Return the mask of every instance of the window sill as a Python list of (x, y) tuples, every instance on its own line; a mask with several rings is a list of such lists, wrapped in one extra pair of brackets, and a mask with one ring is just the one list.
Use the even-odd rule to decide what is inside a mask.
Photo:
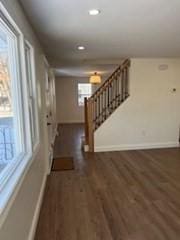
[(13, 203), (17, 195), (19, 190), (28, 171), (30, 167), (37, 155), (40, 149), (40, 144), (37, 144), (35, 149), (32, 155), (30, 156), (28, 156), (22, 160), (4, 186), (0, 193), (0, 228), (4, 222)]

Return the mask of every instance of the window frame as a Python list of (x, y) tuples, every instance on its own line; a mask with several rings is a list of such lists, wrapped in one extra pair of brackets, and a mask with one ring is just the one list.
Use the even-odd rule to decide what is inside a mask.
[[(2, 170), (3, 174), (2, 174), (0, 179), (2, 180), (0, 187), (0, 227), (5, 219), (8, 213), (9, 209), (13, 202), (23, 181), (23, 180), (27, 173), (40, 148), (40, 144), (37, 143), (36, 148), (32, 152), (32, 147), (30, 131), (29, 112), (27, 111), (28, 107), (28, 97), (26, 76), (25, 53), (24, 36), (22, 32), (1, 2), (0, 4), (0, 20), (6, 27), (12, 31), (16, 38), (16, 55), (17, 59), (16, 64), (18, 64), (14, 68), (17, 75), (16, 76), (17, 79), (20, 80), (21, 84), (19, 84), (21, 93), (21, 103), (19, 107), (22, 113), (20, 114), (22, 119), (21, 120), (22, 126), (20, 130), (23, 137), (24, 147), (24, 151), (22, 156), (13, 164)], [(33, 68), (34, 74), (33, 72), (33, 77), (35, 77), (35, 71)], [(39, 123), (38, 125), (38, 137), (39, 135)], [(23, 129), (25, 130), (22, 134)], [(34, 67), (35, 69), (35, 65), (33, 63)]]
[[(87, 82), (78, 82), (77, 86), (78, 92), (77, 96), (78, 94), (78, 100), (77, 98), (78, 103), (78, 107), (84, 107), (84, 102), (83, 104), (79, 104), (79, 94), (80, 96), (79, 91), (79, 85), (84, 85), (82, 84), (89, 85), (91, 86), (91, 92), (90, 97), (92, 95), (92, 84)], [(83, 95), (88, 95), (86, 94), (80, 94)]]
[[(22, 155), (20, 154), (16, 161), (16, 163), (12, 166), (11, 164), (4, 169), (1, 173), (1, 179), (0, 177), (1, 182), (0, 191), (1, 192), (5, 184), (14, 171), (20, 163), (21, 159), (25, 156), (23, 156), (27, 150), (26, 147), (29, 146), (26, 139), (25, 135), (26, 135), (24, 131), (22, 130), (25, 128), (24, 124), (25, 120), (25, 116), (23, 113), (25, 108), (26, 102), (25, 91), (24, 93), (25, 87), (21, 80), (20, 84), (18, 81), (20, 79), (22, 79), (21, 68), (21, 67), (20, 44), (22, 36), (20, 31), (9, 21), (4, 14), (5, 13), (0, 12), (0, 20), (3, 26), (3, 31), (4, 29), (7, 34), (12, 34), (12, 38), (14, 38), (13, 45), (14, 46), (10, 45), (10, 49), (8, 49), (8, 54), (12, 59), (8, 62), (10, 71), (10, 74), (13, 79), (12, 84), (13, 84), (12, 91), (12, 95), (14, 96), (20, 94), (17, 99), (13, 104), (15, 107), (15, 111), (18, 109), (23, 114), (19, 114), (18, 118), (20, 118), (15, 122), (19, 121), (18, 128), (18, 133), (20, 133), (19, 138), (22, 138), (18, 141), (22, 144), (21, 151), (22, 149)], [(16, 62), (16, 66), (14, 66), (14, 62)], [(21, 126), (22, 124), (23, 128)], [(14, 48), (13, 50), (11, 49)]]
[[(31, 79), (29, 79), (31, 81), (32, 91), (33, 96), (34, 100), (35, 113), (34, 114), (35, 118), (34, 121), (36, 132), (35, 136), (36, 136), (34, 143), (31, 134), (31, 144), (33, 153), (36, 150), (40, 143), (39, 123), (38, 106), (38, 97), (36, 85), (37, 85), (36, 73), (35, 62), (35, 52), (34, 48), (26, 38), (24, 41), (24, 59), (25, 63), (26, 79), (27, 90), (28, 98), (28, 107), (29, 105), (29, 94), (28, 76), (28, 70), (26, 64), (26, 47), (27, 47), (29, 51), (29, 55), (30, 59), (29, 59), (31, 75)], [(29, 122), (31, 122), (30, 117), (31, 119), (30, 113), (29, 115)], [(30, 124), (31, 126), (31, 123)]]

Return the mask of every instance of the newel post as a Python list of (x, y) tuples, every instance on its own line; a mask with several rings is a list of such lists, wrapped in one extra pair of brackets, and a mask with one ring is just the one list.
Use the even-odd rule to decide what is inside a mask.
[(85, 130), (84, 128), (85, 134), (85, 145), (89, 145), (88, 136), (89, 135), (88, 132), (88, 101), (86, 97), (84, 99), (84, 116), (85, 126), (84, 124)]
[(89, 152), (94, 152), (94, 133), (93, 124), (94, 126), (93, 119), (93, 99), (89, 98), (87, 101), (87, 127), (88, 125), (87, 130), (87, 136), (89, 148)]

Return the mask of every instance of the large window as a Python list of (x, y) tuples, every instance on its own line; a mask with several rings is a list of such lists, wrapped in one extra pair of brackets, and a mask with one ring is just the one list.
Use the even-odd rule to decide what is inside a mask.
[(11, 164), (15, 164), (15, 163), (25, 151), (24, 140), (24, 133), (23, 116), (22, 114), (23, 110), (22, 91), (22, 87), (20, 79), (19, 65), (18, 44), (18, 37), (12, 28), (11, 29), (1, 18), (0, 25), (0, 169), (1, 171)]
[(13, 191), (12, 187), (18, 180), (17, 176), (20, 176), (29, 161), (32, 157), (34, 147), (38, 140), (38, 132), (36, 98), (36, 90), (34, 74), (33, 48), (27, 43), (24, 44), (23, 36), (21, 32), (5, 10), (0, 8), (0, 211), (2, 206), (1, 200), (7, 193), (7, 188), (6, 189), (6, 194), (3, 195), (3, 190), (6, 185), (11, 186), (11, 190), (8, 191)]
[(79, 83), (78, 86), (78, 105), (80, 106), (84, 106), (84, 99), (85, 97), (89, 98), (92, 94), (92, 85), (89, 83)]

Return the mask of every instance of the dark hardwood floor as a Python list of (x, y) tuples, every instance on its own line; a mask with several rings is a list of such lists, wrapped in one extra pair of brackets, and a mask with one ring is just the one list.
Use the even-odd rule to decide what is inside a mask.
[(56, 138), (54, 150), (54, 156), (57, 157), (61, 156), (78, 155), (81, 151), (81, 136), (85, 135), (84, 134), (84, 125), (79, 123), (75, 123), (73, 124), (61, 124), (58, 126), (58, 130), (59, 136)]
[(54, 157), (74, 157), (74, 162), (76, 170), (81, 169), (84, 165), (85, 162), (84, 159), (83, 153), (81, 149), (82, 149), (82, 138), (84, 135), (84, 124), (79, 123), (75, 123), (73, 124), (60, 124), (58, 127), (59, 136), (56, 139), (54, 149)]
[[(54, 172), (48, 177), (46, 189), (35, 240), (142, 240), (180, 240), (180, 149), (176, 148), (172, 149), (143, 150), (87, 154), (83, 154), (80, 149), (80, 142), (78, 139), (83, 132), (82, 126), (76, 125), (63, 126), (62, 127), (62, 135), (63, 139), (57, 139), (56, 144), (55, 151), (57, 155), (62, 153), (73, 154), (76, 166), (76, 170), (72, 171), (58, 172)], [(73, 144), (77, 141), (77, 149)]]

